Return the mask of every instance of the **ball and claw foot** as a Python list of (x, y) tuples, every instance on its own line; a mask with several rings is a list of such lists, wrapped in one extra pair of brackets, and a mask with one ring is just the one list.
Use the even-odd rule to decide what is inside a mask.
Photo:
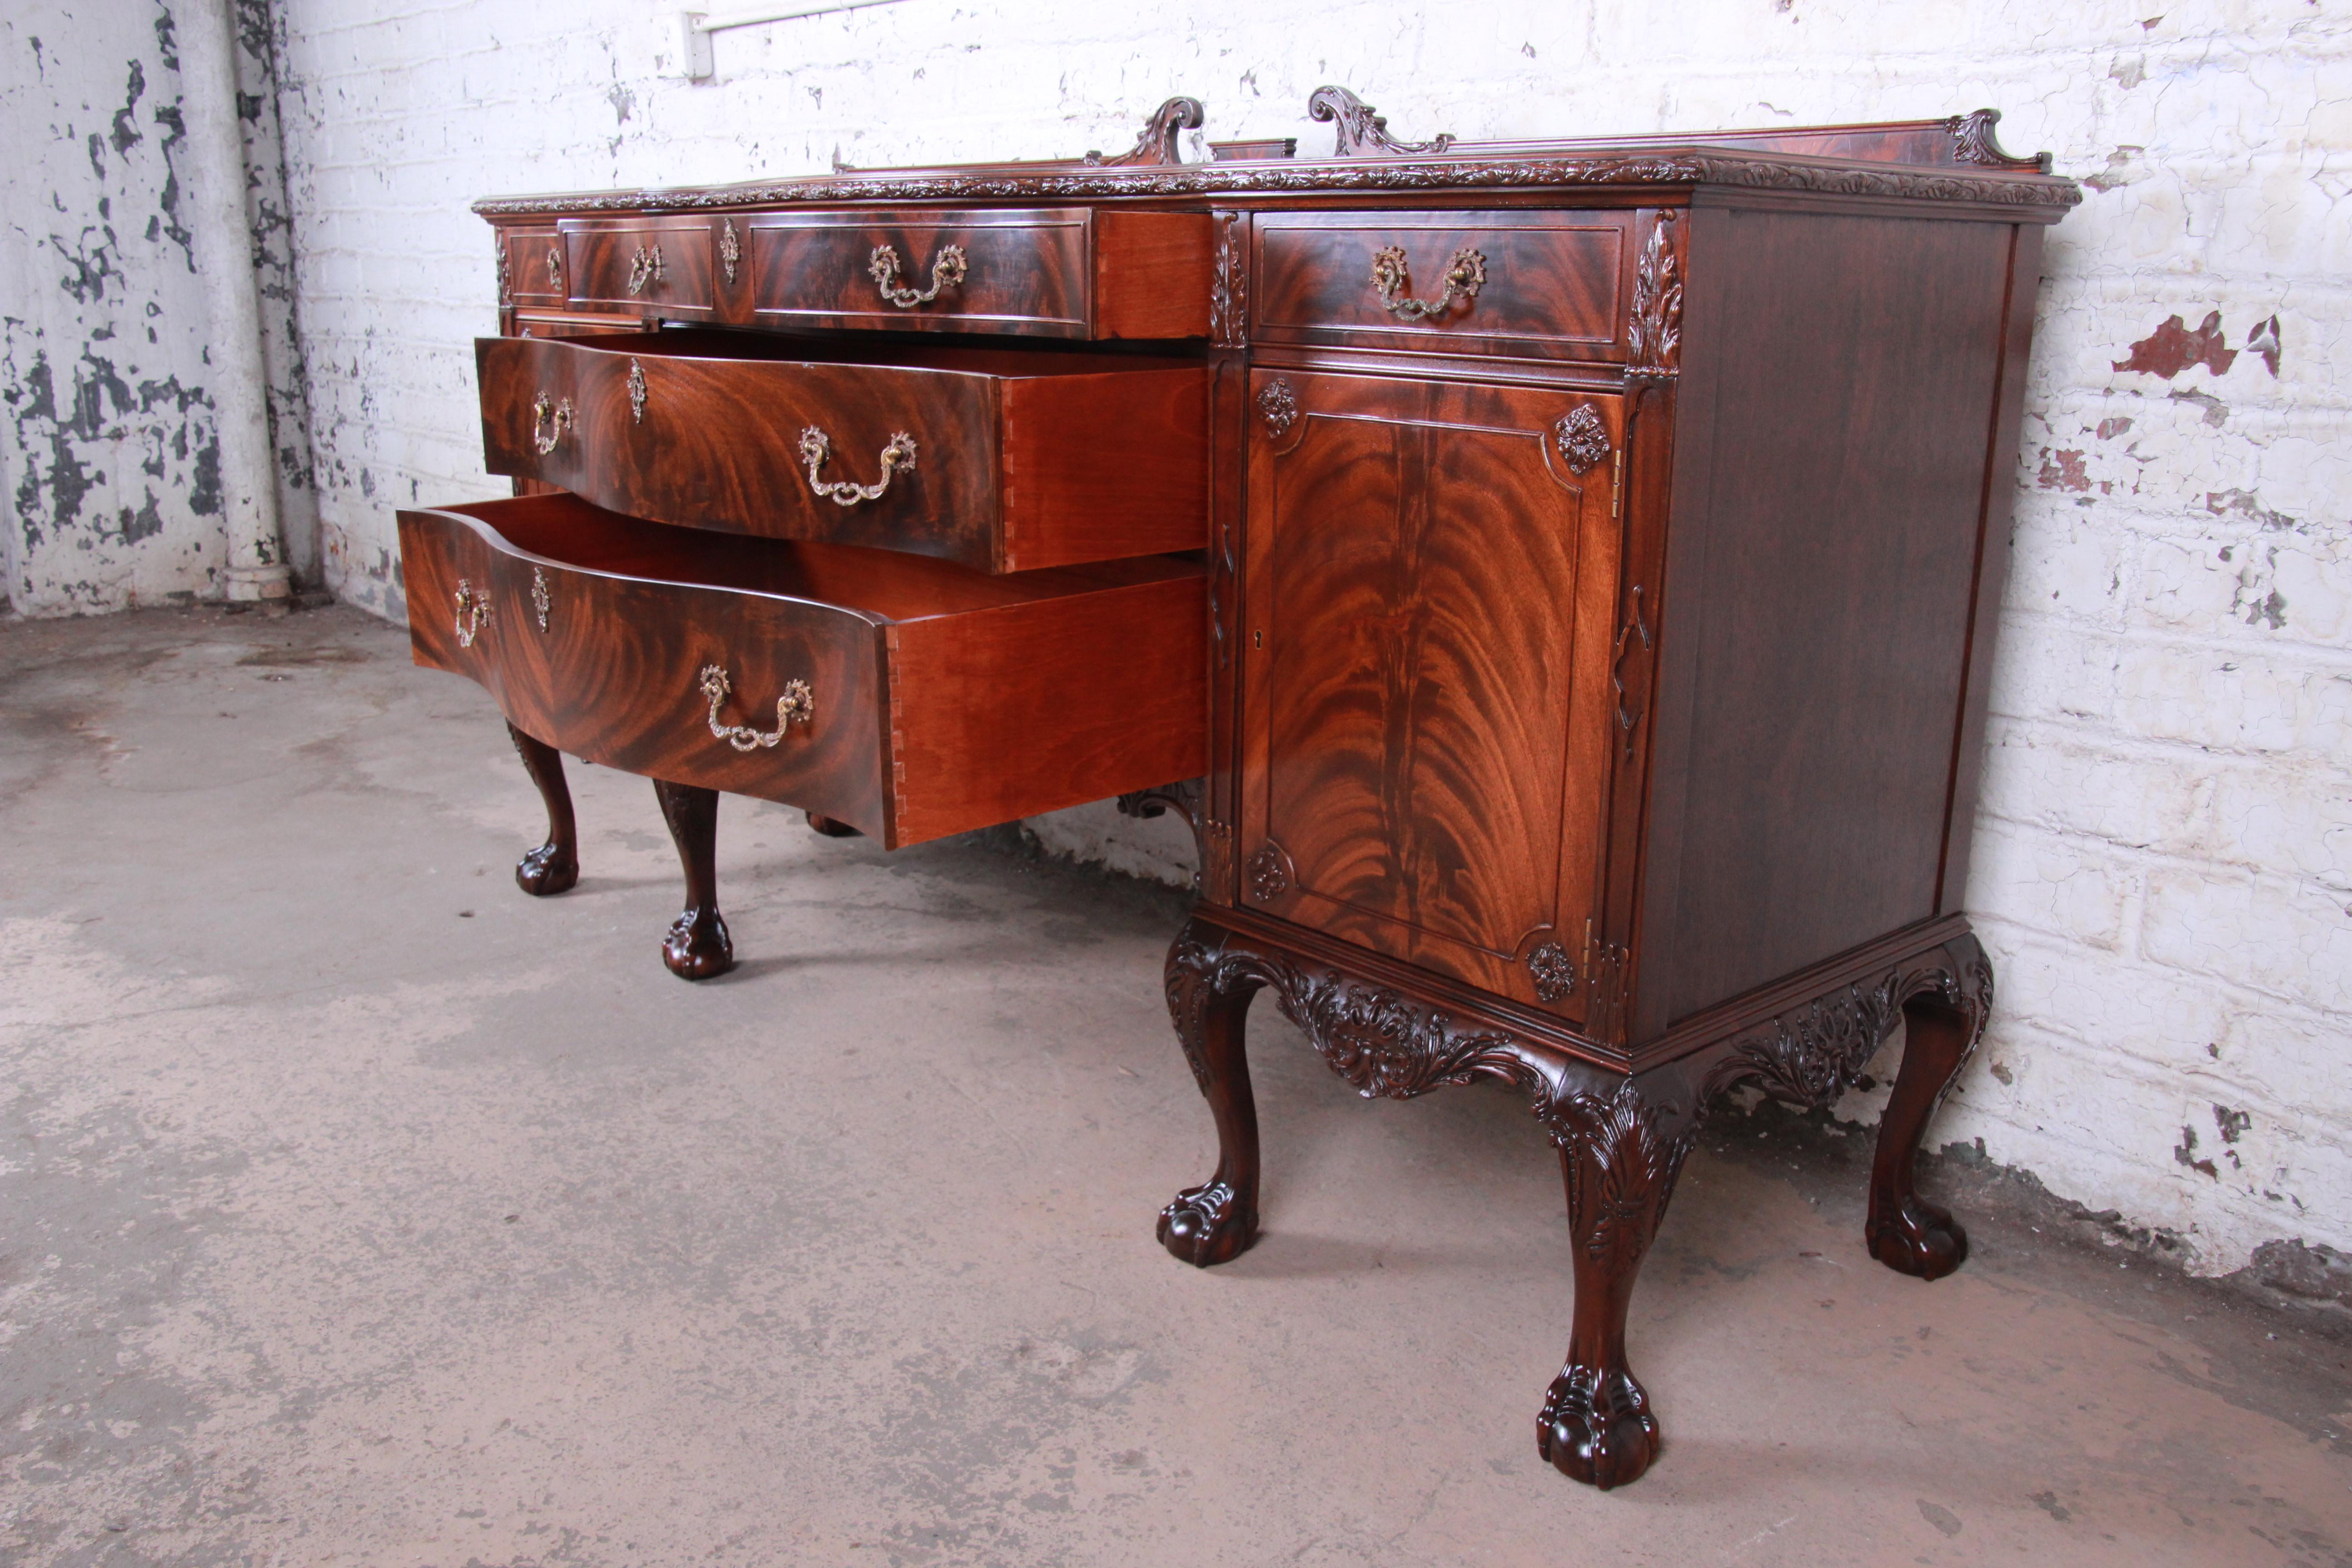
[(1948, 1210), (1911, 1194), (1890, 1211), (1873, 1212), (1866, 1238), (1870, 1255), (1895, 1271), (1929, 1280), (1943, 1278), (1958, 1269), (1969, 1256), (1966, 1233)]
[(519, 860), (515, 872), (517, 884), (525, 893), (537, 897), (549, 897), (565, 892), (576, 885), (580, 874), (576, 853), (551, 841), (529, 851)]
[(1648, 1409), (1645, 1391), (1628, 1373), (1597, 1371), (1570, 1365), (1553, 1380), (1538, 1418), (1538, 1454), (1567, 1477), (1605, 1490), (1634, 1481), (1649, 1468), (1661, 1448), (1658, 1424)]
[(668, 970), (686, 980), (702, 980), (723, 974), (734, 966), (730, 938), (724, 921), (716, 909), (685, 910), (670, 927), (663, 942), (663, 959)]
[(1233, 1188), (1221, 1179), (1199, 1187), (1184, 1190), (1162, 1210), (1156, 1228), (1159, 1240), (1175, 1258), (1203, 1268), (1227, 1262), (1247, 1249), (1256, 1238), (1258, 1227), (1253, 1206), (1244, 1205)]

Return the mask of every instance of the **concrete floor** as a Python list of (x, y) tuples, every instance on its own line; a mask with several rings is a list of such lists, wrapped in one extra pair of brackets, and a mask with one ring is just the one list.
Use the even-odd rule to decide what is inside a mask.
[(1959, 1276), (1927, 1286), (1872, 1265), (1860, 1244), (1863, 1145), (1782, 1119), (1727, 1120), (1690, 1164), (1636, 1301), (1633, 1348), (1669, 1443), (1650, 1478), (1609, 1496), (1564, 1482), (1535, 1455), (1534, 1412), (1568, 1340), (1569, 1262), (1555, 1162), (1523, 1104), (1501, 1089), (1362, 1104), (1265, 1006), (1255, 1054), (1271, 1168), (1265, 1240), (1223, 1270), (1179, 1267), (1151, 1239), (1157, 1207), (1213, 1163), (1213, 1132), (1161, 1011), (1159, 964), (1181, 900), (967, 840), (897, 854), (813, 836), (785, 809), (728, 799), (719, 868), (741, 968), (698, 988), (660, 969), (656, 941), (679, 900), (676, 862), (643, 780), (575, 767), (586, 874), (570, 896), (529, 900), (509, 874), (541, 819), (489, 701), (469, 683), (410, 667), (401, 634), (345, 610), (277, 618), (173, 612), (0, 629), (0, 1559), (33, 1564), (1280, 1563), (2352, 1563), (2352, 1355), (2327, 1331), (2012, 1212), (1965, 1207), (1977, 1254)]

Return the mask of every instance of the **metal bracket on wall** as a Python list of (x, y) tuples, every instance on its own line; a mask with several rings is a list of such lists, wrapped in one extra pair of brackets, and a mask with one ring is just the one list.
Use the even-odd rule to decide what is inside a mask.
[(824, 3), (778, 6), (758, 6), (717, 13), (688, 11), (678, 14), (681, 75), (693, 81), (707, 81), (716, 74), (710, 36), (717, 32), (771, 23), (900, 3), (900, 0), (827, 0)]

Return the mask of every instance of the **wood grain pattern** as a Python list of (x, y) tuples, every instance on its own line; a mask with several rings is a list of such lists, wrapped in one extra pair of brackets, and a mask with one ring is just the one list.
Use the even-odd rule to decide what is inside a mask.
[(1209, 333), (1216, 247), (1208, 213), (1103, 211), (1095, 213), (1094, 297), (1096, 338), (1160, 340), (1204, 337)]
[(517, 226), (500, 229), (499, 237), (507, 258), (509, 299), (519, 307), (562, 307), (568, 298), (562, 272), (562, 236), (554, 224)]
[(1660, 1026), (1935, 912), (1969, 641), (2006, 309), (2011, 227), (1708, 208), (1693, 210), (1681, 425), (1706, 437), (1677, 449), (1659, 710), (1674, 715), (1672, 819), (1649, 876), (1642, 957), (1642, 1028)]
[[(564, 342), (477, 340), (488, 471), (553, 483), (620, 512), (698, 528), (872, 546), (938, 556), (989, 571), (1010, 572), (1202, 547), (1206, 535), (1206, 372), (1195, 363), (977, 345), (784, 342), (741, 333), (680, 331)], [(804, 427), (822, 428), (830, 442), (824, 480), (876, 483), (882, 452), (901, 431), (915, 437), (917, 458), (877, 499), (845, 507), (813, 492), (798, 443)], [(548, 453), (536, 449), (534, 404), (541, 395), (572, 404), (572, 425)], [(632, 363), (646, 389), (641, 416), (629, 397)]]
[[(515, 725), (571, 754), (674, 783), (778, 800), (853, 826), (889, 848), (1194, 774), (1201, 769), (1203, 592), (1197, 564), (1159, 556), (996, 578), (929, 559), (835, 546), (730, 538), (640, 522), (563, 495), (399, 513), (415, 658), (484, 684)], [(814, 689), (816, 716), (772, 747), (740, 752), (712, 737), (698, 673), (709, 663), (726, 668), (732, 686), (720, 722), (774, 731), (776, 700), (794, 679)], [(493, 606), (470, 647), (460, 646), (452, 608), (460, 578)], [(549, 626), (541, 632), (529, 605), (534, 571), (548, 585)]]
[[(1622, 294), (1633, 274), (1633, 215), (1620, 210), (1570, 212), (1292, 212), (1261, 215), (1255, 225), (1255, 279), (1252, 289), (1252, 336), (1257, 340), (1423, 352), (1622, 361), (1625, 358)], [(1406, 252), (1413, 298), (1434, 300), (1453, 253), (1466, 247), (1483, 256), (1486, 279), (1472, 301), (1425, 321), (1403, 321), (1385, 309), (1370, 279), (1375, 253), (1392, 245)]]
[[(607, 307), (681, 320), (709, 320), (714, 313), (712, 218), (690, 217), (563, 219), (566, 301), (573, 307)], [(660, 269), (634, 292), (628, 288), (636, 256), (659, 250)]]
[[(1250, 676), (1243, 788), (1242, 853), (1278, 845), (1291, 869), (1244, 896), (1291, 919), (1532, 1003), (1538, 998), (1522, 956), (1546, 941), (1580, 943), (1597, 887), (1610, 722), (1606, 687), (1616, 568), (1610, 474), (1577, 478), (1557, 453), (1552, 426), (1575, 405), (1594, 407), (1616, 441), (1622, 432), (1618, 399), (1549, 392), (1328, 376), (1291, 376), (1300, 416), (1281, 437), (1254, 423), (1246, 615)], [(1545, 1004), (1581, 1017), (1581, 994)]]

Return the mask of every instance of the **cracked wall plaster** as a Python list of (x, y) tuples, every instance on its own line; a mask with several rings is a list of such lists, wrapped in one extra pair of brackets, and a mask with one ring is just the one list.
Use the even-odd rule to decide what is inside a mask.
[[(207, 348), (210, 325), (193, 236), (183, 214), (185, 126), (172, 9), (153, 0), (93, 5), (33, 0), (0, 16), (0, 494), (5, 494), (5, 595), (19, 614), (79, 613), (211, 595), (226, 561), (215, 405), (220, 372)], [(315, 574), (315, 523), (302, 369), (292, 325), (296, 301), (264, 0), (239, 0), (241, 110), (247, 146), (252, 240), (260, 278), (281, 518), (296, 572)]]

